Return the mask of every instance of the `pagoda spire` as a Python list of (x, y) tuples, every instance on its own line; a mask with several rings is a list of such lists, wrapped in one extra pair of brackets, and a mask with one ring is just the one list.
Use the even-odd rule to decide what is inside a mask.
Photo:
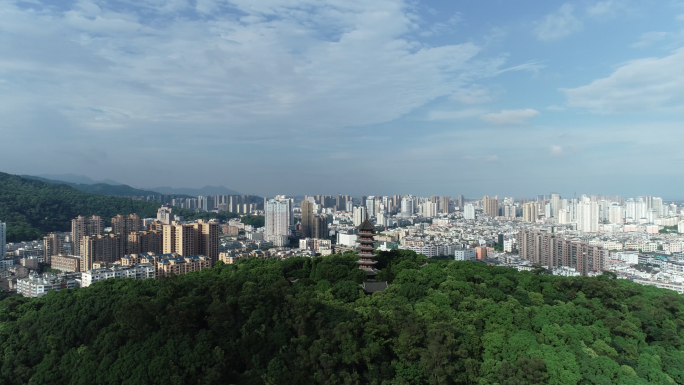
[(375, 227), (368, 218), (368, 214), (366, 211), (365, 219), (363, 223), (358, 227), (359, 233), (358, 232), (359, 251), (358, 255), (359, 259), (357, 262), (359, 268), (365, 271), (367, 275), (367, 279), (370, 281), (374, 281), (378, 271), (373, 266), (378, 263), (374, 259), (375, 256), (374, 251), (375, 250), (373, 245), (374, 241)]

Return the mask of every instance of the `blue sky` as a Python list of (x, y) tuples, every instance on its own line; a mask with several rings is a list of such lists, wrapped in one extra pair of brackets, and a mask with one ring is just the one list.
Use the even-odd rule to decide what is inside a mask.
[(78, 1), (0, 0), (0, 170), (20, 174), (81, 173), (96, 179), (111, 178), (137, 187), (223, 185), (242, 192), (260, 194), (379, 194), (532, 196), (547, 193), (646, 195), (681, 198), (684, 185), (682, 145), (684, 109), (684, 1), (544, 1), (260, 0), (163, 0)]

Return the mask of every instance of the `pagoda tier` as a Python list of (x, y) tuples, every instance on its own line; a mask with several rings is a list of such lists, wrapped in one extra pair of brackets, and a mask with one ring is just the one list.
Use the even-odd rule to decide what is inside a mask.
[(375, 248), (373, 247), (374, 241), (373, 236), (374, 238), (375, 229), (374, 225), (366, 218), (364, 222), (359, 227), (359, 232), (357, 235), (357, 240), (359, 244), (359, 254), (358, 252), (359, 260), (355, 263), (359, 264), (359, 268), (365, 271), (369, 281), (374, 281), (377, 271), (373, 266), (379, 262), (374, 260), (375, 255), (374, 252)]

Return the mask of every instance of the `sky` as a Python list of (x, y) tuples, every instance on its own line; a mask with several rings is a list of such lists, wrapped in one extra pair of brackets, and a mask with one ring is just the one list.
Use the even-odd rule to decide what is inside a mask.
[(547, 1), (277, 0), (157, 0), (80, 1), (0, 0), (0, 171), (16, 174), (82, 174), (98, 180), (108, 178), (137, 187), (222, 185), (241, 192), (265, 196), (315, 194), (392, 195), (532, 196), (557, 192), (568, 198), (575, 194), (648, 195), (684, 199), (684, 1), (656, 0)]

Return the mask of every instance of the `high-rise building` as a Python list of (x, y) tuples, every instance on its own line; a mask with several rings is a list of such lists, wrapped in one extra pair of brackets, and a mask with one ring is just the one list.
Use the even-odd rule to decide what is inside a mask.
[(368, 196), (366, 199), (366, 204), (365, 204), (369, 218), (375, 217), (376, 213), (375, 198), (375, 196)]
[(464, 196), (462, 195), (458, 195), (457, 199), (457, 203), (459, 208), (463, 208), (464, 204)]
[(469, 203), (464, 205), (464, 219), (470, 220), (474, 220), (476, 218), (475, 213), (475, 206), (471, 203)]
[(282, 237), (289, 237), (292, 226), (293, 226), (292, 201), (284, 196), (276, 196), (275, 198), (268, 201), (265, 210), (266, 214), (265, 223), (265, 234), (266, 240), (271, 240), (272, 237), (282, 239)]
[(623, 207), (616, 202), (612, 202), (608, 210), (608, 221), (613, 224), (624, 224), (624, 214)]
[(195, 243), (197, 248), (195, 254), (196, 255), (202, 255), (207, 257), (212, 261), (212, 265), (218, 261), (219, 247), (219, 223), (201, 220), (198, 220), (197, 223), (192, 224), (195, 231)]
[(413, 197), (411, 196), (407, 196), (402, 198), (401, 203), (401, 216), (404, 217), (410, 217), (412, 216), (414, 212)]
[(112, 231), (113, 234), (117, 234), (125, 236), (132, 232), (139, 231), (141, 227), (141, 221), (138, 215), (132, 214), (127, 216), (121, 215), (117, 215), (111, 219)]
[(439, 210), (443, 213), (447, 214), (450, 213), (450, 202), (451, 200), (449, 196), (443, 196), (439, 198)]
[(426, 201), (423, 205), (423, 216), (427, 218), (432, 218), (437, 217), (438, 213), (438, 202)]
[(346, 210), (344, 211), (351, 212), (352, 212), (353, 208), (353, 202), (351, 201), (347, 201), (346, 206)]
[(312, 222), (313, 222), (312, 231), (312, 238), (319, 239), (329, 238), (328, 222), (327, 217), (318, 215), (314, 216)]
[(495, 217), (499, 216), (499, 209), (498, 198), (494, 197), (484, 196), (482, 202), (483, 213), (491, 217)]
[(63, 238), (59, 234), (51, 233), (43, 237), (44, 257), (44, 263), (49, 264), (51, 261), (51, 256), (62, 254), (62, 248)]
[(127, 243), (126, 254), (138, 254), (151, 252), (155, 254), (163, 254), (163, 231), (140, 231), (138, 232), (129, 233), (127, 237)]
[(658, 197), (653, 197), (652, 200), (652, 208), (656, 210), (656, 216), (658, 217), (663, 216), (663, 202), (662, 198)]
[(528, 222), (535, 222), (538, 220), (539, 216), (538, 210), (538, 206), (537, 202), (530, 202), (523, 204), (522, 208), (523, 214), (523, 221)]
[(90, 218), (86, 218), (82, 216), (79, 216), (72, 220), (71, 233), (72, 249), (73, 255), (80, 255), (80, 245), (82, 237), (93, 235), (101, 235), (104, 227), (102, 219), (98, 216), (93, 216)]
[(588, 197), (583, 197), (580, 201), (578, 207), (577, 229), (587, 233), (594, 233), (598, 232), (599, 218), (599, 211), (598, 202), (590, 200)]
[(197, 246), (195, 242), (195, 227), (191, 224), (183, 224), (175, 222), (170, 225), (165, 225), (163, 228), (163, 254), (177, 253), (183, 256), (191, 256), (197, 254)]
[(82, 237), (80, 242), (81, 262), (81, 271), (86, 271), (93, 268), (93, 262), (98, 261), (102, 261), (111, 263), (121, 259), (125, 254), (124, 246), (126, 242), (122, 240), (122, 236), (112, 234), (106, 235), (94, 235)]
[(362, 224), (366, 217), (366, 207), (363, 206), (353, 207), (352, 217), (353, 221), (353, 225), (356, 227), (360, 226)]
[(158, 221), (166, 225), (170, 225), (174, 220), (174, 216), (172, 210), (172, 208), (167, 206), (163, 206), (158, 209), (157, 216), (157, 221)]
[(2, 222), (0, 222), (0, 259), (4, 259), (6, 254), (6, 231), (7, 227), (6, 223)]
[(560, 194), (552, 193), (550, 197), (549, 203), (550, 205), (551, 216), (557, 216), (558, 212), (561, 208), (561, 199)]
[(310, 202), (311, 201), (305, 199), (301, 203), (301, 238), (312, 238), (313, 225), (313, 221), (314, 217), (313, 210), (314, 203)]

